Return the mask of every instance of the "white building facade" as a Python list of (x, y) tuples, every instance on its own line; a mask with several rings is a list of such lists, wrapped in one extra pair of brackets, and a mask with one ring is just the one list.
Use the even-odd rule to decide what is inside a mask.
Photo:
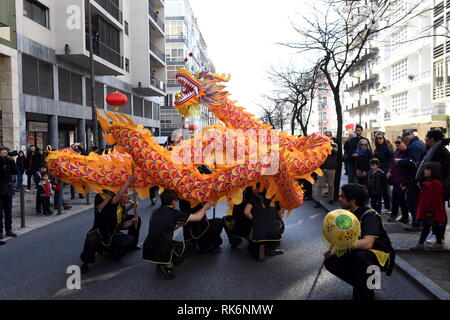
[[(175, 129), (181, 129), (182, 119), (173, 108), (176, 93), (180, 92), (182, 88), (177, 82), (175, 77), (178, 69), (182, 67), (187, 69), (194, 73), (203, 71), (210, 72), (215, 72), (214, 65), (208, 57), (207, 45), (202, 35), (191, 7), (188, 0), (165, 0), (166, 10), (166, 50), (167, 72), (167, 98), (161, 112), (161, 135), (170, 135)], [(201, 116), (188, 118), (185, 126), (195, 125), (197, 131), (206, 126), (211, 124), (212, 115), (206, 107), (202, 106)]]
[[(165, 84), (166, 80), (164, 18), (164, 2), (160, 0), (15, 0), (15, 9), (17, 33), (18, 108), (11, 114), (6, 112), (9, 121), (20, 123), (19, 133), (8, 146), (15, 149), (23, 149), (33, 144), (43, 149), (49, 144), (54, 148), (65, 148), (78, 141), (86, 146), (93, 146), (89, 51), (90, 47), (89, 38), (93, 40), (94, 63), (96, 79), (95, 93), (96, 99), (95, 103), (98, 108), (113, 111), (113, 108), (106, 105), (106, 96), (116, 90), (125, 94), (129, 102), (119, 110), (158, 135), (160, 127), (159, 114), (166, 88)], [(93, 33), (89, 34), (88, 23), (89, 6), (90, 7)]]

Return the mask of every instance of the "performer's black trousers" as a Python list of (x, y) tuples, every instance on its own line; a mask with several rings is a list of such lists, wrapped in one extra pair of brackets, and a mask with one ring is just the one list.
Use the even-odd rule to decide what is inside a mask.
[(221, 235), (224, 225), (223, 219), (214, 218), (209, 220), (209, 227), (205, 235), (199, 239), (194, 241), (198, 243), (199, 249), (199, 253), (206, 253), (211, 251), (217, 248), (221, 245), (223, 241)]
[(374, 273), (367, 273), (368, 266), (377, 265), (382, 270), (374, 253), (367, 250), (352, 250), (351, 252), (347, 253), (340, 257), (334, 255), (326, 259), (324, 263), (327, 270), (346, 282), (353, 286), (353, 298), (356, 300), (374, 300), (374, 290), (369, 289), (367, 286), (367, 278)]
[[(128, 230), (128, 234), (121, 233), (113, 236), (111, 243), (108, 247), (101, 244), (100, 238), (96, 230), (91, 231), (87, 234), (85, 242), (83, 251), (80, 256), (81, 260), (85, 263), (95, 263), (95, 254), (100, 251), (108, 252), (110, 256), (114, 259), (118, 259), (124, 256), (127, 252), (138, 244), (139, 239), (139, 235), (141, 224), (141, 220), (139, 217), (139, 221), (137, 227), (133, 224)], [(128, 215), (125, 220), (127, 221), (132, 219), (134, 217), (132, 215)]]

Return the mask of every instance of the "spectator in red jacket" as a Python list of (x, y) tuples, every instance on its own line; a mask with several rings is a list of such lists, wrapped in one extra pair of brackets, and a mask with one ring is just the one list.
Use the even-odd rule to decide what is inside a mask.
[(430, 246), (429, 249), (442, 250), (443, 248), (442, 240), (443, 236), (444, 225), (446, 221), (446, 214), (443, 200), (443, 185), (441, 181), (441, 164), (437, 162), (428, 162), (425, 166), (424, 172), (423, 172), (425, 180), (420, 191), (417, 208), (416, 209), (416, 219), (421, 222), (423, 227), (419, 242), (416, 246), (412, 247), (411, 250), (420, 250), (424, 249), (424, 243), (432, 227), (436, 237), (436, 243)]
[(48, 173), (44, 173), (42, 177), (42, 181), (39, 184), (38, 189), (38, 193), (40, 197), (41, 207), (42, 205), (42, 211), (45, 216), (49, 216), (53, 214), (53, 213), (50, 209), (50, 199), (52, 192), (51, 188), (51, 184)]

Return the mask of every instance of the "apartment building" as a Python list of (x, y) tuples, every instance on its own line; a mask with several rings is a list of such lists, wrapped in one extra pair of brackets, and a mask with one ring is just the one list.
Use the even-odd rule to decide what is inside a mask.
[(0, 115), (0, 145), (4, 145), (12, 147), (19, 147), (20, 123), (18, 118), (19, 102), (18, 79), (19, 79), (17, 58), (18, 59), (17, 51), (15, 7), (15, 0), (0, 1), (0, 106), (1, 110)]
[(317, 132), (324, 133), (328, 131), (332, 132), (335, 137), (337, 133), (337, 120), (333, 94), (329, 86), (327, 80), (320, 82), (314, 98), (312, 104), (312, 110), (309, 123), (308, 130), (309, 133)]
[(359, 59), (352, 69), (349, 74), (344, 80), (344, 85), (345, 89), (343, 95), (344, 126), (354, 127), (357, 124), (361, 124), (365, 132), (364, 136), (371, 138), (373, 134), (379, 130), (377, 119), (379, 112), (379, 102), (374, 98), (378, 84), (378, 75), (373, 72), (373, 68), (378, 55), (379, 49), (370, 43), (363, 50)]
[[(214, 73), (215, 69), (213, 63), (208, 57), (207, 45), (202, 35), (191, 7), (188, 0), (165, 0), (166, 48), (167, 78), (167, 97), (164, 105), (161, 109), (161, 134), (167, 136), (171, 135), (173, 131), (181, 128), (182, 118), (173, 108), (176, 93), (180, 92), (182, 89), (176, 81), (176, 74), (178, 69), (182, 67), (194, 72), (198, 72), (205, 71)], [(187, 119), (186, 124), (186, 128), (193, 124), (199, 130), (204, 127), (214, 123), (213, 116), (205, 106), (202, 106), (201, 115)]]
[[(78, 141), (89, 146), (93, 145), (90, 73), (90, 37), (92, 37), (94, 58), (96, 107), (110, 111), (114, 111), (112, 106), (107, 106), (105, 101), (107, 94), (117, 90), (128, 96), (128, 103), (119, 111), (126, 114), (159, 136), (160, 123), (159, 119), (160, 107), (165, 96), (166, 80), (164, 17), (164, 2), (159, 0), (19, 0), (14, 2), (17, 31), (17, 56), (16, 63), (18, 74), (16, 95), (18, 103), (14, 106), (12, 114), (2, 108), (3, 117), (7, 117), (4, 123), (14, 127), (14, 135), (6, 132), (11, 130), (3, 125), (4, 144), (16, 148), (24, 149), (33, 144), (41, 148), (50, 145), (54, 148), (65, 148)], [(90, 11), (93, 33), (89, 34), (88, 21)], [(16, 130), (16, 123), (20, 124)]]
[(449, 118), (450, 112), (450, 39), (448, 41), (450, 21), (450, 0), (433, 0), (433, 7), (432, 23), (433, 27), (433, 37), (431, 38), (432, 48), (432, 62), (433, 66), (432, 81), (432, 102), (441, 106), (441, 114), (434, 115), (435, 119), (439, 118), (443, 127), (445, 121), (447, 125), (445, 127), (448, 131), (450, 128)]
[[(374, 99), (379, 101), (379, 110), (375, 126), (385, 133), (389, 139), (393, 139), (407, 129), (415, 130), (420, 137), (424, 137), (427, 131), (432, 128), (447, 128), (447, 119), (445, 103), (438, 100), (440, 96), (432, 94), (435, 89), (437, 94), (442, 86), (440, 80), (443, 74), (439, 68), (439, 61), (444, 61), (445, 55), (435, 55), (444, 48), (439, 46), (431, 36), (432, 32), (430, 27), (433, 14), (432, 8), (433, 0), (421, 1), (412, 19), (405, 19), (405, 22), (380, 34), (377, 40), (377, 45), (380, 49), (373, 72), (379, 75), (379, 85)], [(402, 1), (397, 9), (406, 12), (414, 2)], [(431, 49), (434, 45), (436, 49), (434, 55)], [(436, 85), (433, 90), (433, 77)], [(436, 66), (433, 73), (432, 65)]]

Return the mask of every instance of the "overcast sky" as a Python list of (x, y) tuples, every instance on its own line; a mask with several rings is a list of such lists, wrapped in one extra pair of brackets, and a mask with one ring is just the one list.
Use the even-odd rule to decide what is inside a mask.
[(256, 104), (260, 99), (260, 95), (269, 93), (273, 87), (266, 78), (266, 72), (271, 65), (276, 66), (286, 65), (291, 62), (299, 64), (299, 60), (296, 56), (295, 50), (275, 44), (279, 42), (294, 41), (299, 38), (297, 33), (292, 29), (291, 21), (299, 21), (300, 14), (310, 9), (307, 0), (217, 0), (189, 0), (192, 7), (202, 33), (208, 46), (209, 55), (216, 67), (218, 73), (231, 73), (232, 79), (228, 85), (232, 100), (238, 100), (238, 104), (244, 107), (250, 112), (258, 115), (259, 108)]

